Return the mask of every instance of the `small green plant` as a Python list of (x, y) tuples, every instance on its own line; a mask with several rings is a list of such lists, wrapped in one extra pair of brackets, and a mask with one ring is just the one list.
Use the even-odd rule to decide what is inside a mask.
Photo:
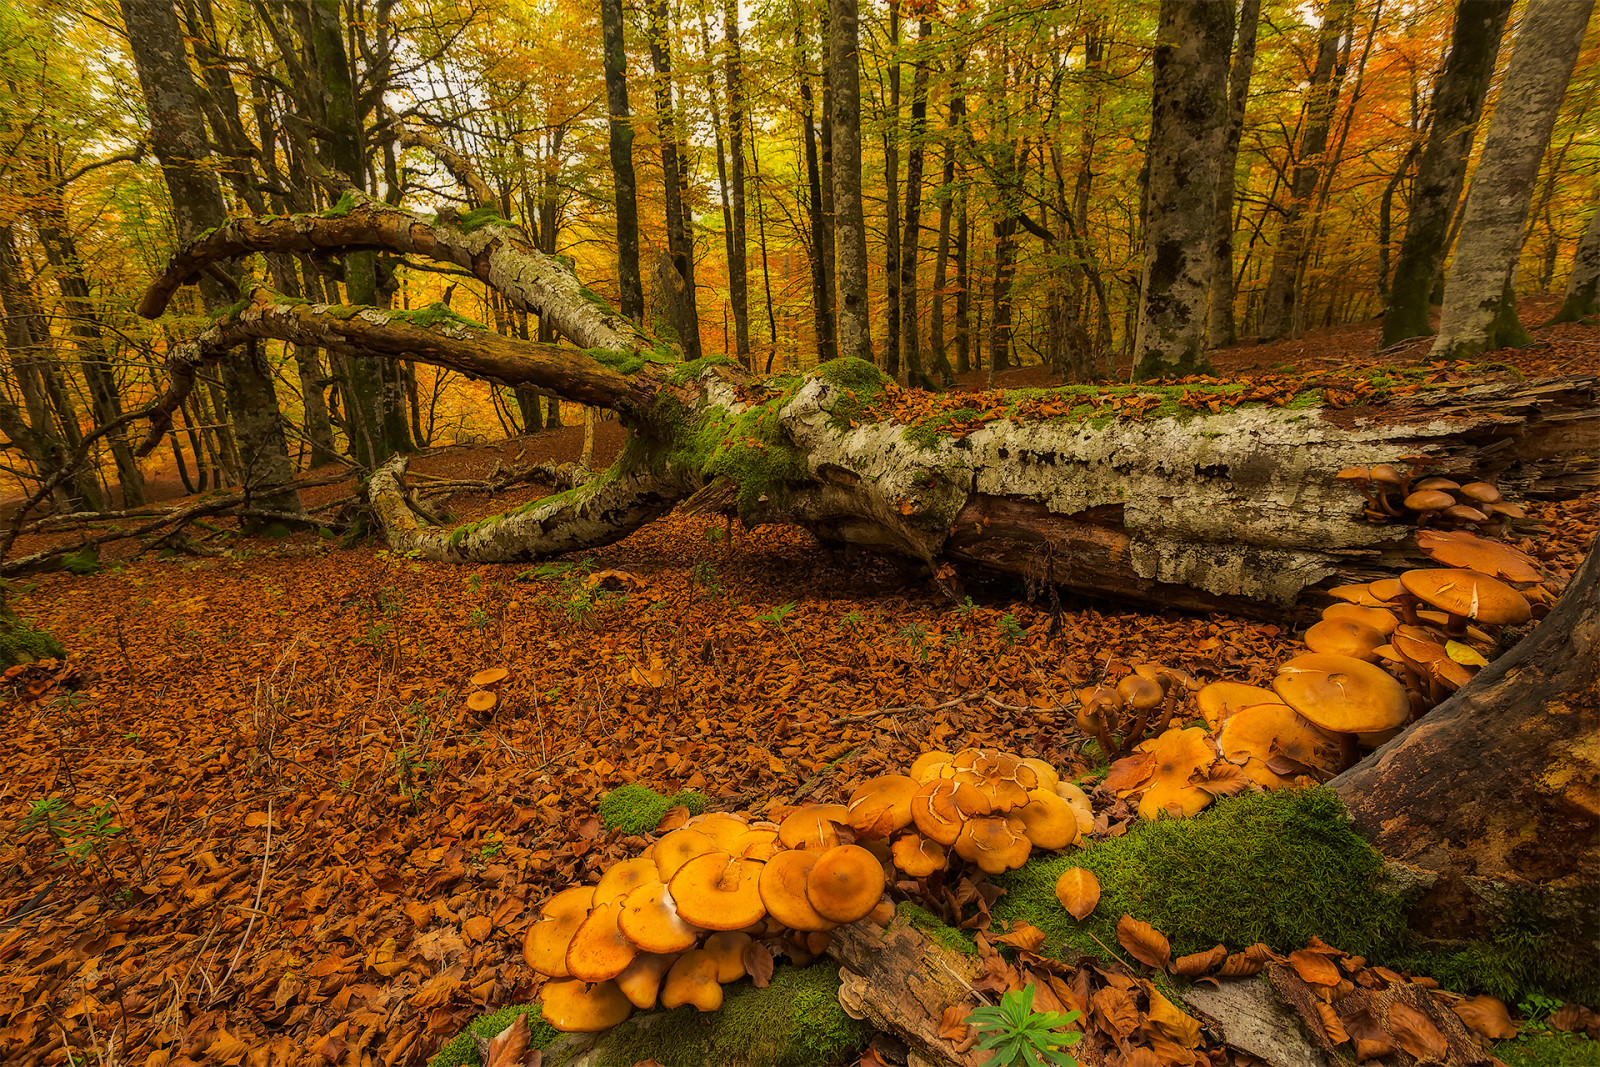
[(123, 829), (114, 823), (115, 807), (111, 801), (89, 808), (68, 807), (64, 797), (53, 796), (33, 802), (28, 814), (18, 826), (18, 835), (25, 835), (42, 827), (62, 852), (55, 865), (65, 862), (77, 867), (92, 859), (103, 861), (104, 852)]
[(837, 629), (853, 632), (859, 632), (865, 621), (864, 617), (857, 611), (851, 611), (841, 618), (836, 625)]
[(702, 588), (708, 595), (715, 596), (723, 592), (718, 569), (715, 563), (708, 561), (699, 561), (693, 565), (691, 573), (692, 580)]
[(1028, 633), (1027, 629), (1020, 625), (1013, 614), (1007, 613), (1001, 619), (999, 624), (1001, 637), (1009, 647), (1026, 637)]
[(1531, 1023), (1539, 1023), (1548, 1018), (1561, 1006), (1562, 1002), (1558, 999), (1534, 991), (1517, 1003), (1517, 1012)]
[(928, 634), (927, 627), (920, 623), (910, 623), (900, 629), (895, 636), (897, 641), (907, 646), (908, 649), (916, 654), (920, 662), (926, 663), (928, 658)]
[(1060, 1049), (1074, 1045), (1083, 1037), (1080, 1030), (1063, 1030), (1082, 1016), (1078, 1011), (1063, 1013), (1035, 1011), (1032, 1006), (1036, 987), (1030, 983), (1020, 992), (1013, 991), (1003, 994), (999, 1006), (980, 1006), (967, 1015), (967, 1024), (982, 1035), (976, 1049), (990, 1053), (986, 1067), (1031, 1067), (1035, 1065), (1056, 1065), (1060, 1067), (1078, 1067), (1078, 1060)]
[(767, 613), (755, 617), (757, 621), (764, 623), (781, 632), (785, 632), (785, 620), (794, 611), (796, 606), (792, 601), (775, 607)]

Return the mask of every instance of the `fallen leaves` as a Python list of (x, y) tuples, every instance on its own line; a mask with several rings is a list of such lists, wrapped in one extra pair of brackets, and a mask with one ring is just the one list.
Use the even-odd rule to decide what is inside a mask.
[(1064, 908), (1080, 922), (1093, 912), (1099, 901), (1101, 889), (1098, 879), (1093, 873), (1083, 868), (1075, 867), (1067, 869), (1058, 879), (1055, 888), (1055, 895)]
[(1171, 947), (1166, 937), (1149, 924), (1125, 914), (1119, 920), (1116, 931), (1118, 942), (1133, 957), (1148, 966), (1157, 970), (1165, 970), (1171, 959)]

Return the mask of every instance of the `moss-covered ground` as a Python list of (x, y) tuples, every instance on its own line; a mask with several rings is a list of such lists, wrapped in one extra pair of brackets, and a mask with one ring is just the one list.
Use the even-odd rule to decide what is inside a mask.
[(543, 1048), (562, 1035), (549, 1025), (540, 1014), (538, 1002), (530, 1005), (513, 1005), (482, 1014), (429, 1059), (427, 1067), (480, 1067), (482, 1062), (473, 1037), (492, 1038), (514, 1023), (519, 1015), (527, 1014), (530, 1037), (529, 1047)]
[(4, 609), (0, 609), (0, 669), (44, 659), (58, 659), (66, 656), (63, 647), (54, 637), (32, 626), (28, 621), (17, 618)]
[(704, 812), (708, 798), (697, 792), (688, 789), (667, 796), (642, 783), (630, 783), (611, 791), (601, 798), (597, 808), (598, 816), (606, 827), (628, 834), (639, 834), (654, 830), (669, 810), (678, 806), (686, 807), (692, 815)]
[(1508, 1067), (1593, 1067), (1600, 1062), (1600, 1043), (1581, 1033), (1566, 1033), (1551, 1031), (1523, 1033), (1516, 1038), (1498, 1043), (1493, 1048), (1493, 1054)]

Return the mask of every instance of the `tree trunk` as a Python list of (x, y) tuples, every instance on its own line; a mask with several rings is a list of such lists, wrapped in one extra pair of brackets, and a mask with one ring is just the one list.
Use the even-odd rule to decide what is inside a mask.
[(729, 148), (731, 168), (732, 238), (729, 266), (730, 295), (735, 324), (736, 359), (743, 366), (751, 368), (749, 327), (744, 144), (744, 131), (746, 124), (746, 106), (738, 21), (738, 0), (724, 0), (725, 35), (727, 50), (724, 63), (729, 105)]
[(901, 0), (888, 0), (888, 105), (885, 109), (883, 127), (885, 194), (885, 286), (886, 334), (883, 366), (889, 377), (898, 379), (901, 372), (901, 320), (899, 255), (900, 251), (899, 156), (900, 128), (900, 86), (901, 66), (899, 56), (900, 38)]
[(455, 321), (419, 326), (404, 314), (367, 308), (355, 314), (282, 301), (265, 291), (172, 356), (176, 386), (193, 379), (194, 368), (249, 340), (269, 337), (324, 347), (352, 359), (413, 359), (615, 410), (635, 436), (627, 458), (602, 479), (488, 524), (450, 531), (421, 525), (398, 496), (399, 459), (374, 478), (372, 494), (393, 548), (444, 561), (522, 560), (609, 543), (711, 486), (750, 524), (789, 523), (806, 527), (826, 544), (852, 544), (938, 566), (938, 560), (1046, 580), (1097, 595), (1191, 609), (1274, 615), (1319, 597), (1310, 586), (1388, 575), (1415, 563), (1408, 527), (1366, 523), (1356, 494), (1334, 477), (1342, 468), (1427, 453), (1439, 473), (1495, 479), (1504, 491), (1521, 496), (1567, 496), (1597, 483), (1591, 443), (1600, 425), (1595, 378), (1437, 388), (1361, 410), (1298, 405), (1291, 415), (1264, 407), (1208, 412), (1203, 394), (1169, 416), (1051, 421), (1050, 413), (992, 420), (966, 434), (913, 433), (868, 411), (869, 402), (893, 403), (887, 381), (864, 361), (827, 367), (780, 391), (763, 391), (747, 372), (720, 363), (683, 382), (666, 346), (592, 304), (565, 265), (532, 249), (515, 227), (489, 225), (470, 233), (364, 199), (343, 218), (279, 217), (234, 220), (182, 251), (140, 304), (143, 314), (158, 314), (173, 290), (207, 263), (248, 253), (315, 247), (374, 247), (455, 264), (493, 283), (513, 306), (539, 313), (582, 348), (525, 342)]
[(930, 350), (941, 371), (942, 385), (952, 385), (954, 375), (945, 350), (944, 324), (945, 292), (949, 277), (949, 262), (951, 250), (951, 226), (957, 192), (955, 188), (955, 158), (965, 100), (962, 82), (965, 64), (963, 59), (958, 59), (952, 75), (954, 82), (950, 89), (949, 118), (943, 145), (943, 167), (938, 195), (939, 205), (939, 227), (935, 258), (932, 300), (930, 315)]
[(1308, 245), (1307, 236), (1311, 224), (1310, 207), (1320, 181), (1332, 179), (1325, 156), (1328, 135), (1337, 104), (1344, 71), (1341, 46), (1352, 29), (1354, 0), (1328, 0), (1323, 20), (1317, 62), (1308, 82), (1304, 129), (1294, 159), (1289, 201), (1274, 250), (1268, 282), (1263, 298), (1259, 341), (1275, 340), (1292, 331), (1295, 311), (1300, 299), (1299, 277)]
[(1243, 0), (1240, 10), (1228, 87), (1228, 115), (1215, 189), (1214, 230), (1214, 260), (1208, 301), (1207, 348), (1220, 348), (1235, 344), (1237, 337), (1234, 308), (1232, 241), (1236, 167), (1256, 49), (1257, 27), (1260, 15), (1260, 0)]
[(633, 132), (626, 80), (626, 57), (622, 0), (600, 0), (608, 110), (609, 151), (616, 207), (616, 232), (618, 244), (619, 308), (623, 315), (642, 325), (644, 305), (639, 259), (636, 180), (632, 154)]
[(957, 351), (956, 374), (968, 373), (972, 369), (971, 356), (971, 339), (972, 335), (970, 318), (971, 296), (969, 289), (971, 279), (969, 259), (970, 241), (969, 214), (969, 190), (964, 182), (959, 192), (955, 249), (955, 283), (956, 287), (954, 317), (955, 339)]
[(1181, 376), (1209, 369), (1203, 353), (1210, 275), (1217, 258), (1214, 249), (1217, 169), (1226, 123), (1227, 79), (1233, 32), (1232, 0), (1162, 0), (1155, 63), (1151, 131), (1147, 154), (1148, 196), (1144, 238), (1144, 257), (1134, 351), (1135, 377), (1142, 379)]
[(904, 235), (900, 256), (900, 293), (903, 304), (901, 316), (901, 347), (908, 386), (932, 389), (933, 385), (924, 372), (919, 345), (917, 270), (921, 230), (921, 202), (923, 169), (926, 150), (926, 120), (929, 68), (924, 52), (932, 29), (930, 19), (924, 16), (919, 26), (910, 118), (909, 138), (910, 144), (906, 176)]
[(1528, 336), (1517, 318), (1515, 304), (1515, 273), (1534, 185), (1595, 0), (1530, 0), (1501, 88), (1491, 125), (1465, 209), (1461, 237), (1448, 271), (1440, 330), (1430, 354), (1434, 359), (1467, 359), (1485, 351), (1527, 343)]
[(1459, 201), (1474, 137), (1491, 81), (1503, 33), (1514, 0), (1458, 0), (1450, 49), (1432, 99), (1429, 130), (1410, 201), (1406, 227), (1384, 311), (1382, 343), (1384, 347), (1433, 332), (1429, 322), (1430, 293), (1448, 252), (1447, 235)]
[(809, 258), (812, 275), (813, 317), (818, 362), (827, 362), (836, 357), (835, 327), (828, 267), (828, 230), (823, 198), (823, 180), (820, 166), (810, 74), (806, 71), (804, 19), (799, 13), (805, 9), (797, 8), (796, 38), (797, 66), (802, 71), (800, 81), (804, 146), (807, 175), (807, 219), (809, 231)]
[(1411, 920), (1426, 936), (1494, 942), (1509, 929), (1537, 928), (1544, 975), (1566, 979), (1587, 971), (1592, 985), (1600, 927), (1594, 903), (1600, 896), (1600, 807), (1600, 763), (1593, 740), (1600, 735), (1600, 552), (1592, 549), (1562, 598), (1535, 630), (1380, 751), (1332, 781), (1358, 825), (1383, 855), (1420, 871), (1428, 887)]
[(1579, 322), (1600, 314), (1600, 202), (1595, 211), (1577, 247), (1563, 303), (1547, 325), (1564, 322)]
[(867, 282), (867, 254), (861, 178), (858, 0), (830, 0), (831, 20), (829, 69), (832, 100), (832, 159), (837, 257), (837, 319), (839, 335), (838, 356), (873, 362)]
[(661, 146), (669, 251), (672, 267), (680, 278), (672, 287), (678, 298), (673, 305), (681, 310), (681, 315), (671, 326), (688, 359), (701, 358), (697, 304), (695, 289), (693, 238), (686, 225), (687, 215), (682, 196), (684, 162), (674, 111), (670, 47), (668, 37), (669, 17), (666, 0), (650, 0), (648, 7), (650, 23), (650, 48), (655, 75), (654, 96)]

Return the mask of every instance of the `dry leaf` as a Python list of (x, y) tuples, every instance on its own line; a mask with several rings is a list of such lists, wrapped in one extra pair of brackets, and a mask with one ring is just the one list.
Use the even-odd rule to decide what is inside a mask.
[(1516, 1037), (1519, 1029), (1511, 1019), (1505, 1004), (1499, 999), (1489, 995), (1481, 995), (1451, 1005), (1452, 1010), (1470, 1028), (1482, 1036), (1496, 1040), (1502, 1040)]
[(1337, 966), (1326, 955), (1310, 950), (1303, 949), (1289, 954), (1288, 961), (1300, 978), (1309, 984), (1331, 987), (1338, 985), (1341, 979)]
[(1095, 875), (1084, 868), (1074, 867), (1064, 872), (1056, 883), (1055, 894), (1062, 906), (1080, 922), (1095, 910), (1101, 893), (1101, 887)]
[(530, 1036), (526, 1013), (519, 1013), (510, 1026), (488, 1041), (480, 1053), (483, 1067), (523, 1067)]
[(486, 916), (479, 915), (467, 919), (463, 924), (463, 931), (469, 943), (481, 942), (487, 938), (493, 928), (491, 920)]
[(1015, 922), (1007, 933), (994, 938), (997, 942), (1026, 951), (1034, 952), (1044, 944), (1046, 936), (1043, 930), (1026, 922)]
[(1346, 1042), (1350, 1039), (1336, 1010), (1329, 1004), (1319, 1002), (1315, 1006), (1327, 1037), (1331, 1044), (1336, 1045)]
[(1094, 1019), (1104, 1029), (1119, 1041), (1126, 1040), (1140, 1025), (1140, 1015), (1127, 993), (1108, 985), (1096, 992), (1091, 999)]
[(1390, 1005), (1388, 1013), (1388, 1029), (1398, 1046), (1422, 1062), (1431, 1062), (1443, 1060), (1449, 1050), (1448, 1042), (1427, 1016), (1408, 1005), (1398, 1000)]
[(1131, 956), (1150, 967), (1163, 971), (1171, 958), (1170, 945), (1166, 937), (1150, 925), (1125, 914), (1118, 922), (1117, 937), (1120, 944)]
[(1199, 1046), (1201, 1038), (1201, 1027), (1198, 1021), (1174, 1005), (1150, 981), (1140, 981), (1148, 996), (1148, 1023), (1156, 1027), (1186, 1049), (1194, 1049)]
[(1171, 969), (1174, 974), (1182, 977), (1191, 978), (1204, 974), (1225, 961), (1228, 956), (1225, 946), (1220, 944), (1211, 949), (1183, 956), (1174, 961)]
[(774, 962), (772, 954), (762, 943), (753, 941), (743, 947), (742, 958), (746, 971), (756, 988), (765, 988), (769, 985), (774, 968)]
[(964, 1002), (947, 1007), (942, 1014), (938, 1034), (939, 1038), (959, 1043), (967, 1038), (969, 1030), (965, 1020), (972, 1007)]

